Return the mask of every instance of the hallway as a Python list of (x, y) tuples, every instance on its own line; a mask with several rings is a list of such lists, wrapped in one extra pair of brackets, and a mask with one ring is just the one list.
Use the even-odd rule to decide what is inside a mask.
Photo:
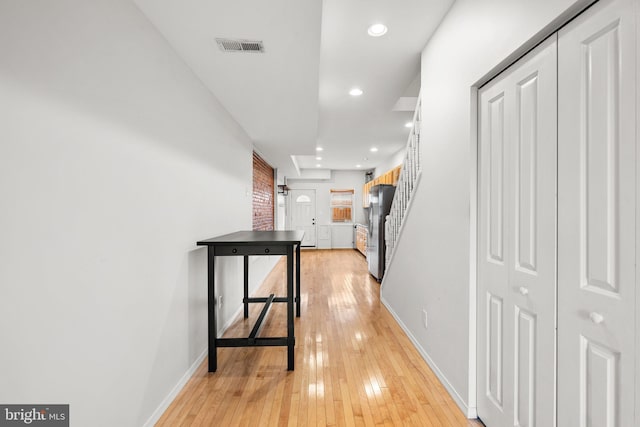
[[(388, 311), (379, 300), (379, 285), (367, 272), (365, 259), (355, 250), (302, 251), (302, 314), (296, 321), (296, 368), (294, 372), (286, 372), (286, 350), (278, 347), (250, 348), (223, 348), (218, 350), (218, 372), (208, 375), (206, 360), (159, 421), (158, 426), (265, 425), (353, 425), (480, 426), (480, 422), (468, 421), (463, 415)], [(286, 330), (285, 304), (275, 304), (268, 315), (262, 335), (283, 335)], [(283, 295), (285, 260), (281, 260), (259, 289), (259, 294)], [(262, 306), (258, 304), (251, 307), (249, 320), (245, 322), (241, 317), (225, 332), (226, 337), (247, 336)]]

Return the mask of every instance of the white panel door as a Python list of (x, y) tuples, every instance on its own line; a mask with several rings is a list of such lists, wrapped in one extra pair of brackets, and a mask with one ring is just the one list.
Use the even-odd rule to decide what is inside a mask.
[(559, 32), (559, 65), (558, 238), (558, 426), (607, 427), (634, 425), (635, 337), (635, 300), (636, 172), (636, 89), (635, 84), (636, 56), (635, 10), (633, 0), (602, 0)]
[[(508, 341), (513, 335), (504, 330), (510, 326), (504, 322), (508, 282), (508, 270), (505, 260), (505, 233), (507, 228), (505, 224), (506, 209), (505, 205), (506, 173), (505, 137), (507, 133), (505, 111), (505, 97), (506, 83), (504, 79), (499, 78), (480, 91), (479, 102), (480, 126), (479, 161), (479, 223), (478, 274), (478, 368), (478, 415), (488, 425), (504, 425), (511, 414), (512, 401), (510, 397), (510, 387), (513, 382), (509, 358), (505, 359), (505, 337)], [(505, 384), (508, 388), (505, 394)]]
[(316, 195), (315, 190), (290, 190), (290, 229), (304, 231), (304, 236), (300, 246), (307, 247), (315, 247), (317, 234), (316, 221)]
[[(638, 144), (640, 140), (640, 41), (640, 9), (640, 1), (636, 0), (636, 19), (635, 23), (636, 33), (636, 114), (636, 165), (640, 165), (640, 149), (638, 149)], [(636, 257), (636, 287), (640, 279), (640, 172), (636, 171), (636, 223)], [(636, 357), (635, 374), (636, 378), (635, 399), (635, 426), (640, 425), (640, 358), (636, 352)], [(640, 351), (640, 315), (636, 314), (640, 307), (640, 290), (636, 294), (636, 309), (635, 324), (636, 346), (637, 351)]]
[(478, 415), (487, 426), (552, 426), (554, 422), (555, 383), (556, 259), (556, 234), (557, 97), (557, 59), (556, 40), (554, 36), (547, 40), (483, 88), (479, 94), (479, 147), (478, 350)]

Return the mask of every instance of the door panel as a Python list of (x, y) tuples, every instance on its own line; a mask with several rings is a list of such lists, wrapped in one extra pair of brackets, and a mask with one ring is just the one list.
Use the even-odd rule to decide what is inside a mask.
[(316, 197), (315, 190), (290, 190), (290, 196), (291, 206), (290, 213), (291, 229), (305, 232), (301, 246), (306, 247), (316, 247)]
[(533, 409), (536, 407), (535, 396), (535, 381), (538, 374), (536, 360), (536, 316), (533, 314), (516, 306), (515, 311), (515, 353), (514, 360), (515, 364), (514, 369), (515, 414), (514, 415), (515, 425), (526, 427), (535, 426), (535, 413)]
[(618, 243), (616, 233), (618, 219), (620, 214), (615, 192), (618, 188), (617, 157), (620, 142), (617, 136), (617, 125), (618, 115), (616, 103), (620, 92), (618, 79), (620, 55), (619, 47), (619, 22), (614, 22), (582, 42), (584, 52), (580, 66), (585, 72), (586, 87), (582, 88), (582, 94), (585, 98), (584, 115), (585, 134), (581, 164), (582, 172), (580, 178), (580, 198), (583, 204), (581, 208), (586, 217), (581, 232), (581, 238), (585, 243), (586, 256), (581, 264), (583, 269), (581, 273), (585, 280), (581, 285), (585, 290), (614, 296), (618, 295), (615, 264)]
[(593, 426), (612, 427), (620, 425), (617, 419), (617, 394), (620, 387), (618, 369), (619, 352), (591, 341), (583, 336), (580, 336), (580, 382), (581, 398), (583, 409), (580, 413), (580, 426)]
[(536, 72), (517, 84), (516, 91), (518, 115), (518, 145), (519, 157), (515, 162), (516, 172), (516, 224), (515, 229), (517, 266), (520, 270), (534, 274), (536, 273), (536, 267), (537, 243), (536, 239), (537, 213), (537, 203), (536, 190), (538, 178), (537, 173), (537, 119), (538, 103), (537, 99), (538, 87), (538, 77)]
[(598, 3), (559, 32), (559, 162), (558, 259), (559, 315), (558, 424), (588, 426), (616, 426), (631, 425), (634, 418), (634, 379), (635, 349), (634, 345), (635, 271), (635, 207), (636, 203), (635, 78), (635, 21), (633, 1), (618, 0)]
[[(636, 70), (635, 79), (636, 85), (635, 89), (636, 95), (636, 114), (635, 118), (636, 130), (636, 148), (640, 137), (640, 90), (639, 86), (640, 78), (640, 41), (640, 3), (636, 0), (635, 5), (635, 29), (636, 39), (635, 56)], [(640, 425), (640, 356), (636, 353), (635, 375), (636, 377), (635, 400), (635, 426)], [(636, 312), (635, 321), (636, 351), (640, 351), (640, 316), (637, 312), (640, 308), (640, 292), (636, 292)], [(636, 195), (635, 202), (636, 224), (640, 225), (640, 175), (640, 171), (636, 171)], [(636, 287), (640, 279), (640, 227), (636, 225), (636, 247), (636, 271)], [(636, 149), (636, 165), (640, 165), (640, 149)], [(629, 327), (632, 326), (630, 321)]]
[(505, 167), (504, 144), (505, 125), (504, 108), (504, 93), (500, 92), (497, 96), (489, 101), (488, 113), (489, 115), (489, 131), (488, 140), (489, 156), (488, 160), (489, 176), (488, 196), (489, 202), (488, 224), (489, 244), (489, 259), (494, 262), (502, 265), (503, 261), (504, 229), (504, 213), (505, 209), (504, 202), (504, 171)]
[(509, 338), (513, 335), (510, 331), (511, 322), (505, 320), (508, 316), (505, 301), (508, 295), (508, 268), (505, 264), (505, 228), (506, 208), (504, 199), (506, 190), (505, 174), (506, 166), (505, 145), (504, 141), (510, 130), (506, 128), (508, 121), (505, 117), (505, 84), (494, 84), (484, 88), (480, 96), (480, 112), (479, 183), (479, 247), (478, 334), (478, 414), (487, 425), (501, 425), (511, 417), (505, 411), (512, 407), (512, 361), (507, 350), (511, 348)]
[(503, 403), (503, 383), (502, 379), (504, 374), (503, 357), (503, 328), (504, 324), (503, 319), (503, 299), (487, 293), (487, 333), (486, 337), (487, 347), (487, 354), (486, 373), (487, 383), (486, 392), (487, 396), (497, 408), (502, 409)]
[(478, 414), (485, 424), (491, 426), (552, 426), (554, 422), (556, 287), (555, 249), (557, 133), (557, 69), (557, 54), (555, 37), (551, 37), (480, 90), (479, 188), (478, 333)]

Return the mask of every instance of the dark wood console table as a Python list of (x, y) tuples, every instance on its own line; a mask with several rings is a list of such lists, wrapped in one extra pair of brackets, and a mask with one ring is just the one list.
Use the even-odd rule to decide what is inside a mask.
[[(208, 333), (209, 355), (209, 372), (215, 372), (217, 368), (217, 347), (274, 346), (288, 346), (288, 370), (294, 370), (294, 350), (295, 342), (293, 309), (295, 300), (296, 306), (296, 316), (300, 317), (300, 244), (303, 238), (304, 232), (300, 231), (241, 231), (197, 242), (197, 246), (208, 246)], [(216, 256), (244, 256), (244, 317), (248, 319), (248, 303), (261, 303), (265, 304), (248, 338), (217, 338), (215, 285), (214, 264)], [(287, 259), (287, 297), (276, 297), (273, 293), (268, 297), (250, 298), (248, 294), (248, 257), (258, 255), (285, 255)], [(265, 317), (272, 303), (287, 303), (287, 337), (257, 337)], [(294, 248), (295, 252), (295, 294), (294, 291)]]

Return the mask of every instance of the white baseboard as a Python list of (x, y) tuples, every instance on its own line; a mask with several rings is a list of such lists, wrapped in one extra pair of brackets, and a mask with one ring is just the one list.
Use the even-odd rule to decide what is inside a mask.
[(204, 360), (208, 353), (208, 349), (205, 349), (196, 359), (190, 367), (180, 379), (170, 392), (160, 404), (144, 425), (144, 427), (153, 427), (158, 421), (187, 383)]
[[(180, 379), (170, 392), (161, 403), (144, 425), (144, 427), (153, 427), (191, 378), (197, 369), (208, 355), (208, 347), (203, 350), (203, 351)], [(237, 311), (231, 316), (229, 321), (224, 325), (220, 331), (218, 336), (222, 336), (240, 314), (243, 310), (243, 305), (240, 305)]]
[(416, 339), (409, 329), (403, 322), (387, 301), (381, 296), (381, 301), (383, 304), (389, 311), (409, 338), (425, 361), (433, 371), (457, 405), (466, 416), (467, 418), (472, 419), (477, 418), (477, 409), (474, 407), (468, 407), (463, 399), (455, 389), (450, 382), (429, 355)]
[[(180, 392), (184, 387), (207, 356), (208, 354), (208, 341), (206, 347), (165, 398), (144, 425), (144, 427), (152, 427), (160, 418)], [(240, 315), (243, 311), (244, 305), (241, 303), (233, 314), (217, 333), (220, 338)], [(277, 262), (275, 262), (270, 271), (274, 269)]]
[(236, 311), (230, 316), (228, 320), (222, 327), (218, 332), (218, 337), (222, 337), (226, 331), (234, 322), (238, 318), (239, 318), (244, 309), (244, 305), (241, 303), (238, 307)]

